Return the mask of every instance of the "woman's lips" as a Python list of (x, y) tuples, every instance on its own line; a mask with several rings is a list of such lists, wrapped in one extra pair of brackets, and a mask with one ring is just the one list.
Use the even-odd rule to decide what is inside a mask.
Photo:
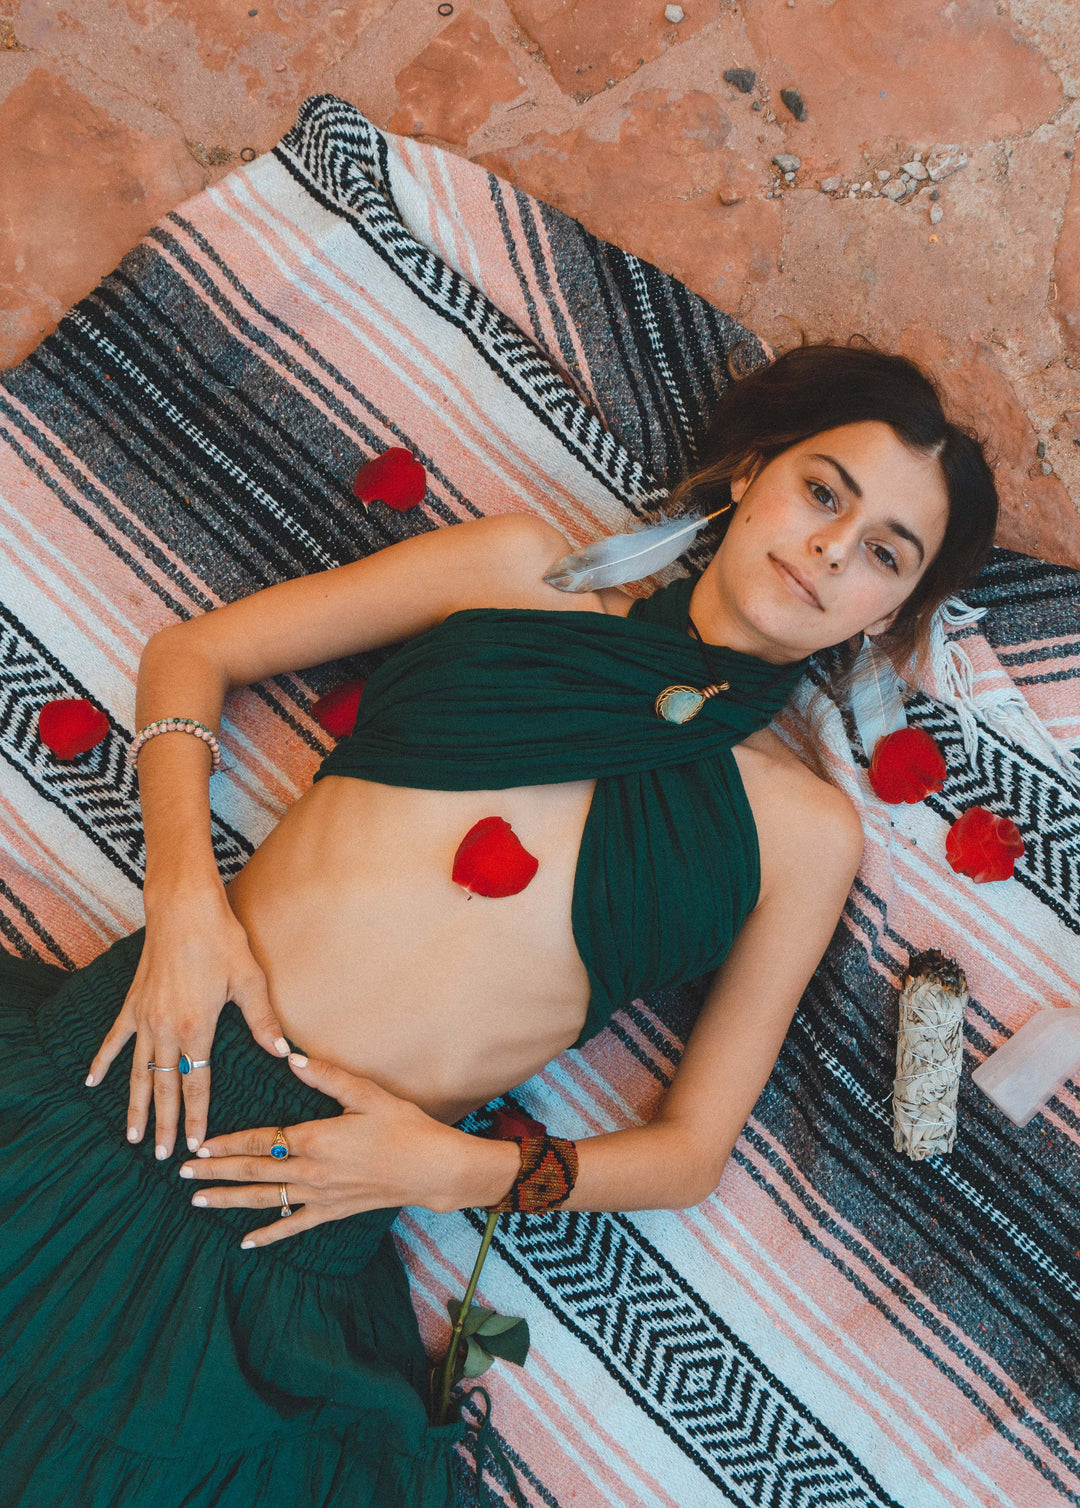
[(788, 567), (774, 557), (770, 555), (769, 559), (790, 591), (801, 600), (813, 606), (817, 609), (823, 611), (822, 605), (813, 594)]

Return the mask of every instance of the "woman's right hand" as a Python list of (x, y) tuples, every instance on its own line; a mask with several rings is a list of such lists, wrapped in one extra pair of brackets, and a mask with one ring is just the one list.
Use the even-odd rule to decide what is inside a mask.
[[(206, 1136), (211, 1067), (199, 1067), (182, 1076), (177, 1069), (182, 1052), (193, 1061), (208, 1061), (220, 1011), (229, 999), (237, 1003), (258, 1043), (275, 1056), (286, 1056), (289, 1048), (269, 1000), (265, 974), (253, 956), (246, 931), (229, 906), (223, 886), (182, 896), (148, 914), (144, 944), (137, 969), (121, 1010), (91, 1063), (87, 1085), (100, 1084), (119, 1051), (135, 1035), (127, 1129), (128, 1141), (142, 1140), (153, 1100), (156, 1129), (156, 1156), (162, 1160), (174, 1151), (182, 1093), (188, 1150), (195, 1151)], [(165, 1067), (149, 1070), (150, 1061)]]

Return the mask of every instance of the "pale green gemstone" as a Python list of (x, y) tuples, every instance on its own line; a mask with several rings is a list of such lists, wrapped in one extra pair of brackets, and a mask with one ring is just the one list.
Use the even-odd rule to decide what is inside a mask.
[(706, 700), (700, 691), (689, 688), (671, 688), (661, 693), (656, 709), (661, 718), (675, 724), (685, 724), (698, 713)]

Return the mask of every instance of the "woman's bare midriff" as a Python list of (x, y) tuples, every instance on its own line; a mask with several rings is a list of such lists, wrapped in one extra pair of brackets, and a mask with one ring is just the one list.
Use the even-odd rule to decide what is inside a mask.
[[(571, 903), (577, 855), (593, 789), (593, 781), (485, 792), (425, 791), (330, 775), (312, 786), (283, 817), (226, 889), (233, 911), (245, 927), (254, 955), (267, 976), (270, 999), (287, 1034), (303, 1050), (370, 1077), (445, 1121), (454, 1120), (531, 1076), (575, 1040), (585, 1019), (589, 982), (571, 930)], [(504, 817), (540, 866), (530, 884), (517, 895), (495, 898), (472, 896), (450, 878), (456, 848), (473, 824), (489, 814)]]
[[(532, 1076), (577, 1039), (584, 1021), (591, 989), (570, 925), (577, 856), (595, 782), (590, 781), (482, 792), (425, 791), (330, 775), (313, 785), (286, 814), (226, 889), (233, 910), (247, 931), (253, 953), (267, 976), (270, 999), (287, 1034), (302, 1049), (376, 1081), (449, 1123)], [(450, 878), (459, 841), (479, 819), (491, 815), (502, 816), (539, 864), (534, 880), (517, 895), (492, 899), (469, 895)], [(762, 729), (733, 750), (760, 833), (776, 774), (799, 763), (770, 729)], [(582, 597), (574, 606), (626, 615), (632, 600), (616, 588)], [(763, 887), (773, 864), (772, 838), (761, 847)]]

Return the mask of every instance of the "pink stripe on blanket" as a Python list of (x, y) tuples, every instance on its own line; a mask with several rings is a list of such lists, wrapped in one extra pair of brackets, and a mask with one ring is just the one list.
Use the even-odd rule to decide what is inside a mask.
[[(96, 906), (89, 905), (85, 894), (90, 887), (42, 834), (31, 831), (22, 814), (6, 798), (0, 797), (0, 850), (5, 854), (3, 881), (78, 968), (92, 961), (112, 942), (134, 930), (141, 920), (126, 916), (105, 896), (95, 893)], [(63, 963), (63, 958), (51, 956), (46, 944), (8, 899), (4, 902), (16, 931), (27, 937), (40, 957), (47, 962)]]
[[(130, 566), (105, 543), (112, 539), (122, 551), (135, 556), (151, 581), (171, 597), (192, 601), (198, 596), (219, 601), (192, 569), (156, 535), (151, 535), (133, 510), (99, 478), (91, 475), (80, 460), (54, 431), (43, 428), (37, 416), (27, 411), (9, 391), (4, 400), (26, 420), (19, 437), (54, 488), (47, 485), (28, 468), (7, 467), (4, 488), (14, 510), (35, 522), (71, 561), (92, 563), (95, 578), (103, 590), (124, 603), (126, 616), (143, 641), (158, 629), (178, 621), (158, 595), (141, 584), (133, 591)], [(104, 540), (62, 504), (66, 496), (93, 516), (105, 536)], [(124, 536), (101, 509), (95, 495), (101, 495), (110, 508), (136, 526)], [(175, 568), (175, 575), (166, 574), (159, 562), (162, 558)], [(50, 450), (57, 451), (67, 465), (61, 470)], [(86, 482), (84, 488), (72, 481), (68, 470)], [(145, 536), (154, 553), (139, 544), (139, 536)]]
[[(261, 221), (233, 191), (219, 187), (213, 196), (230, 209), (249, 233), (242, 248), (238, 243), (238, 226), (223, 213), (221, 223), (205, 226), (205, 233), (219, 248), (232, 240), (229, 253), (240, 275), (258, 287), (260, 278), (281, 277), (280, 266), (261, 265), (270, 248), (293, 269), (298, 307), (290, 310), (290, 320), (309, 334), (319, 326), (319, 343), (328, 361), (348, 371), (356, 359), (356, 325), (366, 334), (371, 352), (385, 369), (376, 385), (385, 412), (414, 412), (410, 435), (421, 450), (438, 455), (440, 469), (455, 478), (484, 514), (529, 510), (579, 534), (583, 504), (554, 477), (544, 474), (511, 433), (496, 428), (498, 416), (483, 412), (465, 376), (429, 350), (419, 362), (412, 333), (394, 309), (379, 307), (383, 329), (366, 311), (375, 307), (374, 290), (362, 288), (327, 257), (316, 241), (290, 225), (291, 237), (278, 236), (272, 227), (280, 212), (252, 189), (251, 197), (266, 213)], [(319, 290), (328, 308), (309, 300), (298, 281), (316, 277), (316, 265), (327, 269)], [(331, 423), (340, 424), (340, 419), (305, 389), (305, 399), (321, 407)], [(444, 504), (461, 517), (468, 516), (452, 494), (443, 494)], [(332, 284), (345, 282), (356, 297), (347, 302)], [(291, 242), (298, 239), (311, 255), (301, 263)], [(212, 263), (203, 261), (206, 276), (221, 280)], [(162, 251), (192, 287), (196, 286), (189, 274)], [(387, 430), (386, 445), (402, 443), (400, 437)], [(446, 388), (457, 396), (453, 407), (447, 404)], [(443, 376), (443, 386), (430, 380), (431, 371)], [(439, 480), (429, 476), (429, 485), (439, 494)], [(283, 339), (281, 330), (269, 330), (276, 342)], [(426, 396), (428, 402), (417, 412), (417, 399)], [(259, 360), (274, 362), (264, 350)], [(190, 246), (191, 256), (198, 258), (198, 247)], [(342, 393), (342, 401), (352, 403), (351, 395)], [(388, 331), (396, 343), (387, 346)]]
[[(551, 1387), (557, 1376), (534, 1340), (524, 1369), (502, 1363), (481, 1378), (492, 1399), (492, 1422), (515, 1450), (536, 1467), (547, 1487), (557, 1487), (559, 1502), (592, 1501), (599, 1485), (604, 1491), (603, 1501), (626, 1508), (638, 1508), (643, 1499), (625, 1482), (626, 1475), (635, 1474), (668, 1508), (680, 1508), (589, 1410), (583, 1398), (573, 1395), (560, 1379), (557, 1390)], [(407, 1214), (399, 1217), (397, 1244), (408, 1271), (422, 1337), (430, 1357), (443, 1357), (450, 1340), (450, 1327), (444, 1297), (461, 1297), (470, 1275), (448, 1257), (446, 1250), (436, 1244), (426, 1230)], [(480, 1283), (474, 1302), (497, 1309), (499, 1299)], [(550, 1466), (556, 1468), (554, 1478), (547, 1475)]]
[[(761, 1258), (744, 1236), (750, 1231), (775, 1260), (771, 1284), (787, 1283), (784, 1299), (799, 1306), (799, 1316), (824, 1349), (842, 1358), (845, 1340), (858, 1341), (866, 1358), (859, 1368), (884, 1410), (906, 1408), (909, 1428), (939, 1455), (925, 1417), (920, 1424), (918, 1403), (930, 1420), (946, 1429), (957, 1453), (954, 1470), (972, 1462), (993, 1481), (1019, 1493), (1017, 1501), (1036, 1503), (1048, 1484), (932, 1361), (890, 1324), (884, 1314), (896, 1314), (931, 1355), (963, 1375), (965, 1384), (1041, 1458), (1047, 1447), (1019, 1414), (1024, 1413), (1071, 1456), (1072, 1444), (973, 1336), (957, 1330), (954, 1320), (833, 1207), (759, 1121), (751, 1119), (750, 1126), (771, 1151), (768, 1161), (752, 1143), (740, 1141), (740, 1149), (769, 1183), (775, 1184), (781, 1165), (790, 1184), (808, 1191), (819, 1210), (814, 1236), (857, 1274), (878, 1302), (868, 1303), (836, 1267), (817, 1259), (758, 1181), (731, 1164), (721, 1185), (721, 1197), (709, 1201), (708, 1220), (723, 1240), (716, 1253), (721, 1260), (724, 1242), (740, 1251), (749, 1270), (756, 1270)], [(976, 1357), (980, 1368), (996, 1377), (1014, 1403), (1010, 1410), (964, 1354)], [(908, 1306), (879, 1273), (886, 1272), (901, 1291), (918, 1300), (918, 1309)], [(892, 1394), (893, 1380), (903, 1385), (909, 1399), (906, 1406)], [(957, 1351), (942, 1344), (941, 1331), (957, 1337)], [(850, 1245), (829, 1230), (831, 1225), (848, 1234)], [(824, 1318), (814, 1316), (813, 1309), (825, 1310)], [(980, 1441), (977, 1461), (971, 1446)]]

